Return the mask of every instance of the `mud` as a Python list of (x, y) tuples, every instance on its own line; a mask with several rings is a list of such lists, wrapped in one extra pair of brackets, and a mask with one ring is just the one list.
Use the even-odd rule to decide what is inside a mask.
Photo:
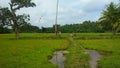
[(54, 51), (54, 55), (50, 61), (54, 64), (57, 64), (59, 68), (64, 68), (64, 62), (66, 58), (65, 58), (64, 54), (67, 54), (69, 52), (67, 51), (56, 51), (55, 53)]
[(91, 58), (89, 62), (90, 63), (90, 67), (93, 68), (97, 68), (97, 61), (101, 59), (101, 56), (97, 51), (93, 50), (85, 50), (90, 56)]

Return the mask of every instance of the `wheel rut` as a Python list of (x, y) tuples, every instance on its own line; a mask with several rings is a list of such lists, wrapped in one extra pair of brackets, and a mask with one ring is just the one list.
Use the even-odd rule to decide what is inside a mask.
[(97, 61), (101, 59), (101, 55), (95, 50), (85, 50), (85, 52), (87, 52), (90, 56), (91, 59), (89, 61), (90, 67), (93, 68), (97, 68)]

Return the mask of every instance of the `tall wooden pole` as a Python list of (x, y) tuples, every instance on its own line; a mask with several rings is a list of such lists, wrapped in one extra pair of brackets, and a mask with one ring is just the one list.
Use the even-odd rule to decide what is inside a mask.
[[(57, 27), (58, 17), (58, 10), (59, 0), (57, 0), (56, 9), (56, 14), (55, 25), (55, 33), (57, 31)], [(56, 35), (57, 35), (57, 34), (56, 33)]]
[[(59, 0), (57, 0), (56, 9), (56, 13), (55, 26), (55, 32), (57, 36), (56, 30), (57, 32), (57, 28), (58, 16), (58, 10)], [(56, 54), (56, 62), (58, 63), (57, 55), (57, 51)]]

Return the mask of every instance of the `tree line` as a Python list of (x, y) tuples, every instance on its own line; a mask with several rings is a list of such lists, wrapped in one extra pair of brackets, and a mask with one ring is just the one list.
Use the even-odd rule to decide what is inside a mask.
[[(97, 33), (104, 32), (104, 30), (100, 27), (99, 23), (90, 21), (84, 21), (83, 23), (75, 24), (71, 24), (61, 25), (57, 25), (58, 29), (59, 30), (63, 33), (88, 33), (93, 32)], [(52, 26), (54, 27), (43, 27), (41, 28), (41, 32), (47, 33), (51, 33), (55, 32), (55, 25)]]

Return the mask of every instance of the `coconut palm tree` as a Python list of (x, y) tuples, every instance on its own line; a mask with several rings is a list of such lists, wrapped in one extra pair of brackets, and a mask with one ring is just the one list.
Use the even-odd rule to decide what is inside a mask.
[(120, 24), (119, 21), (120, 23), (120, 13), (118, 5), (115, 5), (112, 1), (107, 7), (107, 9), (103, 11), (102, 16), (99, 20), (100, 23), (103, 24), (104, 24), (104, 27), (106, 23), (108, 23), (110, 24), (105, 27), (111, 26), (113, 28), (111, 28), (114, 36), (118, 30), (118, 28)]

